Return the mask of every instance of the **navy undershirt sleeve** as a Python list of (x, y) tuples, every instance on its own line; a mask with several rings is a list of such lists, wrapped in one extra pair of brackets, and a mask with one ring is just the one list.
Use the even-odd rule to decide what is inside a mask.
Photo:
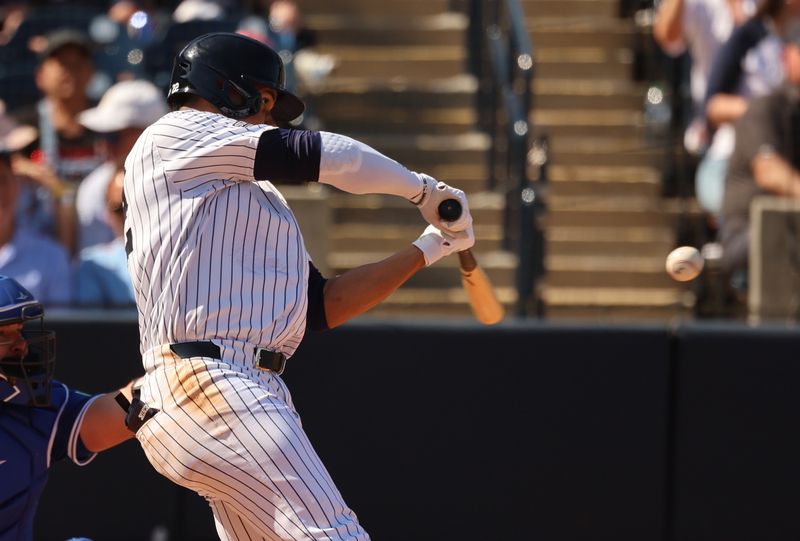
[(323, 331), (329, 328), (327, 322), (324, 306), (324, 296), (323, 292), (324, 286), (327, 280), (323, 277), (318, 269), (309, 261), (308, 300), (308, 305), (306, 323), (307, 329), (314, 331)]
[(716, 93), (738, 94), (738, 87), (742, 74), (742, 63), (749, 50), (755, 46), (768, 35), (768, 30), (762, 20), (753, 18), (734, 30), (727, 42), (722, 45), (713, 62), (707, 85), (706, 102)]
[(254, 166), (254, 179), (259, 180), (267, 180), (274, 182), (299, 184), (305, 182), (318, 181), (322, 146), (320, 132), (304, 130), (277, 128), (263, 132), (259, 139)]

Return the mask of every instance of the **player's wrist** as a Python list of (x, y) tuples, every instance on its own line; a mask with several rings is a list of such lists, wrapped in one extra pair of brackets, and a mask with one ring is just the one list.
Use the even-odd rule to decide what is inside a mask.
[(433, 178), (427, 175), (418, 173), (413, 173), (420, 180), (420, 185), (418, 193), (408, 200), (418, 207), (422, 205), (430, 195), (436, 182)]
[(443, 257), (440, 240), (431, 234), (424, 234), (420, 237), (411, 243), (422, 252), (425, 262), (425, 266), (429, 266), (431, 265)]

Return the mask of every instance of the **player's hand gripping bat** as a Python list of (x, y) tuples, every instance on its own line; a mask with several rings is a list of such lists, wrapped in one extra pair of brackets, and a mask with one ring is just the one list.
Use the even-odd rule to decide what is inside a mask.
[[(462, 284), (467, 293), (471, 307), (476, 318), (480, 322), (487, 325), (494, 324), (502, 320), (504, 316), (504, 309), (497, 299), (493, 286), (485, 273), (479, 266), (470, 249), (458, 251)], [(454, 221), (460, 217), (462, 210), (461, 204), (456, 199), (447, 199), (440, 203), (438, 209), (439, 216), (446, 221)]]

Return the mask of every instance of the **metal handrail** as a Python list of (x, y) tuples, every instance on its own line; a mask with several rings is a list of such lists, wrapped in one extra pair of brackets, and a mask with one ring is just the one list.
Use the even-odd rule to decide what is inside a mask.
[[(541, 315), (541, 304), (536, 297), (536, 284), (543, 271), (543, 236), (538, 221), (545, 208), (537, 187), (528, 178), (528, 157), (531, 137), (530, 114), (533, 104), (532, 86), (534, 62), (533, 47), (524, 22), (524, 13), (519, 0), (471, 0), (469, 45), (471, 54), (471, 67), (480, 83), (478, 109), (482, 128), (490, 135), (491, 144), (488, 156), (489, 178), (487, 189), (505, 192), (506, 198), (504, 248), (518, 252), (519, 258), (516, 279), (517, 298), (516, 316)], [(538, 183), (546, 180), (546, 164), (539, 164)], [(502, 155), (505, 159), (499, 164)]]

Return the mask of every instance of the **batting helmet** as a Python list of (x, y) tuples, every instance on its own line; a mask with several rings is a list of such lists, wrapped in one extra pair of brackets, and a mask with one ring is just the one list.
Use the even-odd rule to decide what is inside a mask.
[(30, 406), (46, 406), (50, 404), (51, 383), (55, 366), (55, 332), (41, 329), (34, 330), (24, 329), (20, 340), (18, 331), (5, 328), (9, 325), (39, 321), (43, 325), (44, 307), (33, 296), (30, 292), (13, 279), (5, 276), (0, 276), (0, 402)]
[(212, 103), (226, 116), (233, 118), (241, 118), (255, 114), (261, 109), (262, 99), (256, 83), (275, 89), (278, 95), (272, 113), (274, 120), (290, 121), (302, 114), (306, 107), (300, 99), (285, 88), (285, 71), (282, 59), (272, 48), (258, 41), (236, 33), (217, 32), (203, 35), (188, 43), (175, 58), (168, 96), (171, 105), (174, 97), (183, 94), (192, 94), (200, 96)]

